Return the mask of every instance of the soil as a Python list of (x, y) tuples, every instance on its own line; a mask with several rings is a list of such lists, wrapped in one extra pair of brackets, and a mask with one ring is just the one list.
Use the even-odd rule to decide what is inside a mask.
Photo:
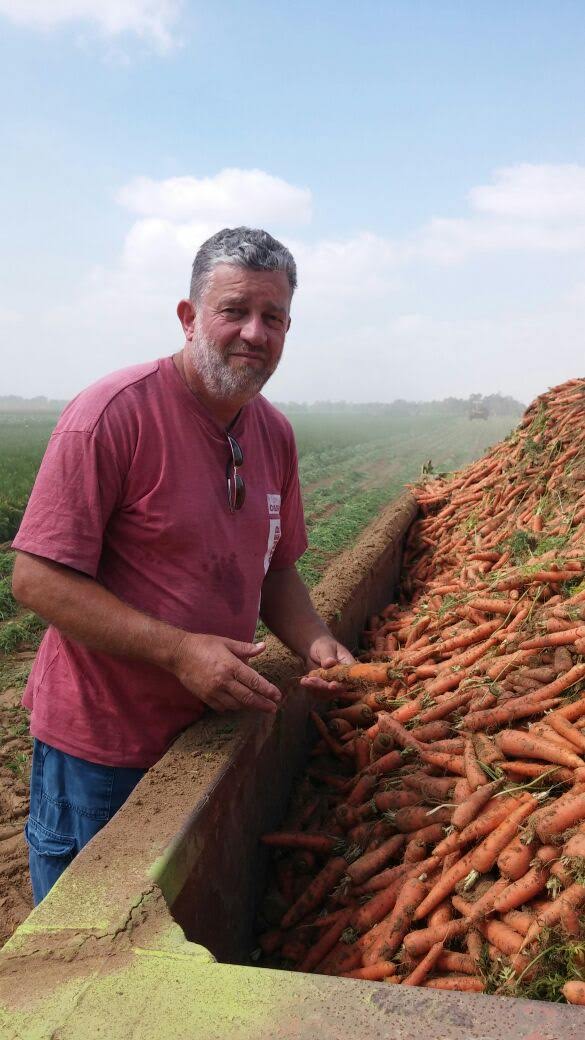
[[(33, 906), (32, 893), (28, 871), (28, 855), (23, 829), (28, 811), (29, 797), (28, 789), (32, 740), (28, 732), (28, 713), (21, 707), (22, 687), (21, 682), (0, 691), (0, 947), (5, 943), (15, 929), (28, 915)], [(12, 667), (20, 679), (35, 655), (33, 651), (14, 655), (9, 662), (3, 663), (3, 670)]]

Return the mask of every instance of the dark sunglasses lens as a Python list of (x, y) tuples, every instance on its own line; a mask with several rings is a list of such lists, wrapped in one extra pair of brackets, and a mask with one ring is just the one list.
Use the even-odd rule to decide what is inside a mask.
[(245, 499), (245, 484), (243, 479), (239, 474), (235, 474), (235, 492), (234, 509), (238, 510), (243, 506)]
[(243, 463), (243, 454), (241, 449), (237, 441), (232, 437), (228, 434), (228, 439), (232, 453), (233, 463), (236, 468), (239, 468)]
[(245, 486), (243, 478), (237, 473), (232, 471), (231, 473), (228, 472), (227, 484), (228, 494), (228, 501), (230, 510), (234, 512), (238, 510), (243, 506), (245, 499)]

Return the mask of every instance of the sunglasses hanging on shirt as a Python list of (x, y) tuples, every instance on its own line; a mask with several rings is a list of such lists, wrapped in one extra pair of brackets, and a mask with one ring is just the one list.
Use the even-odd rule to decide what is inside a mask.
[(239, 470), (243, 463), (244, 459), (242, 450), (238, 443), (232, 435), (228, 433), (227, 437), (231, 452), (231, 458), (228, 460), (226, 473), (227, 477), (227, 486), (228, 504), (231, 514), (242, 508), (245, 500), (245, 484), (242, 476), (240, 475)]

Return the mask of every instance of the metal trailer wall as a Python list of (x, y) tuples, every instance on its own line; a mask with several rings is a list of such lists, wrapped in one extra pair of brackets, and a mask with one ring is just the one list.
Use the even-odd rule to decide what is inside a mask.
[[(449, 994), (242, 966), (250, 951), (255, 910), (264, 879), (257, 837), (282, 819), (293, 774), (303, 762), (307, 699), (295, 680), (298, 664), (273, 642), (262, 670), (289, 691), (286, 703), (275, 719), (255, 716), (208, 717), (185, 732), (138, 786), (124, 807), (79, 856), (43, 902), (31, 914), (0, 953), (0, 1038), (8, 1040), (122, 1040), (162, 1036), (167, 1040), (266, 1040), (275, 1036), (305, 1040), (337, 1040), (348, 1035), (395, 1040), (417, 1036), (456, 1040), (572, 1040), (583, 1037), (585, 1016), (579, 1008), (468, 994)], [(407, 494), (387, 509), (353, 549), (335, 561), (314, 596), (318, 608), (344, 642), (353, 645), (366, 619), (390, 600), (398, 579), (404, 536), (417, 511), (413, 498)]]

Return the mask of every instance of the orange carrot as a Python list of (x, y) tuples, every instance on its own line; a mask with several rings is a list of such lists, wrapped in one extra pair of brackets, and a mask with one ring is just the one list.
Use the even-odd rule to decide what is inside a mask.
[(366, 772), (374, 776), (385, 775), (391, 773), (400, 768), (403, 763), (403, 757), (399, 751), (392, 751), (387, 754), (382, 756), (368, 766)]
[(485, 873), (494, 866), (500, 853), (516, 834), (520, 823), (532, 813), (535, 807), (534, 799), (530, 797), (514, 810), (511, 811), (509, 817), (501, 823), (472, 851), (470, 860), (471, 868), (481, 873)]
[(451, 811), (449, 807), (435, 809), (430, 816), (429, 810), (421, 806), (410, 806), (397, 810), (394, 816), (393, 823), (399, 831), (406, 833), (423, 829), (434, 823), (449, 823), (451, 816)]
[(531, 698), (527, 696), (489, 709), (469, 713), (463, 721), (464, 729), (473, 732), (481, 729), (489, 732), (498, 726), (505, 725), (518, 719), (543, 714), (551, 708), (555, 707), (560, 701), (556, 698), (550, 698), (546, 700)]
[(563, 847), (562, 853), (563, 857), (573, 858), (574, 857), (585, 858), (585, 830), (579, 830), (568, 839)]
[(406, 934), (403, 941), (407, 953), (414, 957), (423, 956), (435, 943), (448, 940), (464, 934), (469, 927), (469, 922), (461, 918), (430, 928), (417, 929)]
[(340, 940), (333, 948), (323, 959), (314, 970), (317, 974), (332, 975), (338, 975), (355, 969), (360, 966), (362, 959), (362, 952), (357, 943), (350, 945), (345, 944)]
[(412, 787), (419, 792), (426, 800), (442, 802), (449, 799), (456, 782), (454, 777), (430, 777), (418, 772), (413, 774), (404, 776), (404, 782), (408, 787)]
[(453, 919), (453, 910), (449, 899), (447, 899), (429, 914), (427, 919), (429, 927), (446, 923)]
[(541, 739), (533, 738), (521, 731), (511, 730), (504, 730), (496, 736), (496, 743), (505, 755), (518, 756), (538, 759), (570, 768), (575, 768), (585, 764), (577, 755), (564, 750)]
[[(406, 833), (409, 841), (416, 841), (425, 845), (430, 844), (434, 846), (441, 840), (444, 832), (444, 828), (443, 824), (439, 822), (435, 822), (427, 825), (415, 831)], [(430, 819), (434, 819), (436, 814), (433, 815)]]
[(413, 914), (427, 892), (427, 885), (416, 878), (410, 878), (405, 882), (392, 911), (387, 919), (377, 926), (379, 930), (374, 940), (363, 955), (364, 966), (372, 964), (381, 959), (390, 959), (398, 949), (409, 928)]
[(473, 689), (468, 689), (453, 696), (444, 698), (440, 700), (434, 705), (419, 712), (417, 718), (419, 724), (423, 725), (434, 721), (438, 721), (443, 719), (466, 704), (470, 700), (473, 695)]
[(417, 909), (414, 916), (414, 920), (421, 920), (444, 900), (454, 889), (458, 882), (464, 879), (471, 868), (471, 852), (458, 860), (436, 883)]
[(528, 931), (535, 919), (533, 914), (527, 911), (513, 910), (502, 915), (502, 921), (509, 926), (522, 935), (526, 935)]
[(261, 838), (262, 843), (273, 847), (311, 850), (319, 854), (326, 854), (331, 852), (337, 840), (326, 835), (300, 831), (302, 832), (277, 832), (265, 834)]
[(370, 801), (367, 805), (374, 805), (378, 812), (384, 812), (418, 804), (421, 799), (419, 794), (413, 790), (408, 788), (384, 791), (375, 793)]
[(473, 958), (467, 954), (443, 950), (440, 955), (437, 962), (437, 968), (441, 971), (456, 974), (475, 975), (476, 971), (476, 965)]
[(526, 777), (546, 777), (551, 783), (568, 782), (572, 782), (578, 770), (570, 770), (563, 767), (546, 765), (544, 763), (519, 761), (514, 760), (512, 761), (502, 761), (499, 766), (506, 774), (510, 772), (513, 776)]
[(436, 942), (430, 949), (414, 969), (402, 981), (402, 985), (417, 986), (421, 986), (436, 964), (443, 950), (443, 942)]
[(376, 849), (368, 852), (356, 859), (347, 867), (346, 874), (355, 884), (360, 884), (377, 873), (395, 856), (401, 851), (404, 845), (404, 836), (400, 834), (391, 837)]
[(466, 899), (461, 896), (453, 895), (451, 900), (454, 908), (466, 918), (470, 924), (474, 924), (485, 917), (489, 913), (493, 910), (495, 900), (508, 886), (508, 881), (504, 878), (500, 878), (489, 886), (479, 897), (472, 901)]
[(536, 842), (526, 843), (521, 835), (516, 835), (509, 844), (504, 847), (497, 860), (497, 865), (501, 874), (511, 881), (515, 881), (522, 877), (529, 869), (536, 850)]
[(552, 713), (547, 719), (548, 724), (560, 735), (564, 737), (580, 752), (585, 752), (585, 735), (579, 729), (566, 719), (559, 715)]
[(336, 945), (347, 926), (352, 910), (348, 909), (337, 918), (334, 923), (330, 925), (309, 950), (298, 966), (298, 971), (308, 972), (313, 971), (330, 952)]
[(390, 961), (377, 961), (379, 962), (348, 972), (342, 973), (340, 977), (366, 980), (371, 981), (380, 981), (390, 976), (394, 976), (396, 972), (396, 965)]
[(327, 862), (327, 863), (289, 910), (285, 914), (280, 925), (286, 929), (291, 927), (303, 918), (312, 910), (316, 909), (346, 872), (347, 862), (344, 857), (335, 857)]
[(558, 895), (554, 901), (537, 910), (535, 923), (530, 928), (525, 938), (523, 946), (528, 946), (541, 932), (544, 926), (550, 927), (559, 922), (566, 911), (579, 910), (585, 902), (585, 885), (575, 883)]
[(466, 992), (483, 992), (485, 988), (485, 984), (479, 976), (446, 974), (429, 979), (424, 983), (424, 987), (438, 990)]
[(377, 780), (369, 766), (358, 778), (347, 797), (346, 805), (351, 807), (360, 805), (371, 793), (376, 786)]
[(585, 637), (585, 626), (579, 626), (571, 629), (564, 629), (559, 632), (552, 632), (546, 635), (541, 636), (526, 640), (521, 645), (520, 649), (530, 649), (569, 645), (577, 639), (581, 639)]
[[(555, 716), (560, 716), (574, 723), (585, 715), (585, 697), (581, 697), (580, 699), (556, 709), (554, 713)], [(550, 725), (550, 715), (548, 721)]]
[(475, 609), (489, 613), (495, 613), (507, 615), (515, 611), (518, 607), (517, 601), (502, 598), (501, 599), (482, 597), (476, 597), (468, 601), (468, 605)]
[(473, 792), (479, 787), (485, 786), (488, 782), (488, 777), (482, 769), (477, 759), (471, 739), (465, 740), (464, 757), (464, 764), (466, 777)]
[(436, 740), (446, 739), (451, 734), (451, 724), (445, 720), (438, 719), (432, 722), (414, 727), (409, 731), (413, 739), (423, 743), (432, 742)]
[(570, 980), (562, 988), (562, 992), (568, 1003), (578, 1005), (585, 1005), (585, 981)]
[(480, 787), (476, 790), (463, 802), (456, 807), (451, 818), (451, 824), (456, 830), (461, 831), (472, 821), (502, 785), (503, 780), (495, 780)]
[(482, 935), (500, 951), (508, 956), (512, 956), (519, 953), (523, 945), (523, 937), (508, 925), (496, 919), (486, 919), (478, 924), (478, 928)]
[(425, 745), (421, 745), (417, 749), (420, 758), (428, 764), (460, 776), (465, 776), (465, 770), (463, 758), (462, 756), (437, 751), (435, 752)]
[(411, 732), (405, 728), (402, 724), (387, 713), (379, 713), (378, 720), (381, 732), (390, 734), (396, 745), (404, 749), (411, 748), (418, 748), (419, 742), (413, 737)]
[(476, 966), (482, 957), (483, 947), (483, 940), (478, 931), (474, 928), (470, 928), (465, 939), (470, 958)]
[(547, 867), (557, 856), (557, 851), (551, 846), (543, 846), (535, 858), (535, 865), (522, 877), (508, 886), (496, 899), (493, 906), (497, 912), (504, 913), (516, 909), (522, 905), (529, 902), (545, 888), (550, 872)]
[(326, 724), (316, 711), (310, 711), (309, 715), (322, 738), (333, 753), (338, 757), (343, 757), (345, 753), (345, 749), (333, 736), (329, 731)]
[(562, 798), (558, 798), (551, 806), (545, 809), (536, 826), (536, 830), (541, 841), (546, 842), (553, 840), (569, 828), (585, 820), (585, 794), (582, 790), (576, 793), (572, 791)]
[(510, 813), (521, 804), (521, 800), (513, 796), (504, 795), (493, 798), (485, 807), (485, 811), (478, 816), (462, 829), (459, 835), (459, 844), (464, 845), (483, 837), (491, 832), (503, 821), (509, 818)]
[(317, 677), (329, 682), (333, 681), (342, 683), (347, 682), (368, 682), (376, 684), (387, 684), (389, 676), (388, 671), (388, 665), (373, 663), (358, 663), (350, 665), (339, 665), (329, 668), (314, 669), (308, 673), (310, 677)]

